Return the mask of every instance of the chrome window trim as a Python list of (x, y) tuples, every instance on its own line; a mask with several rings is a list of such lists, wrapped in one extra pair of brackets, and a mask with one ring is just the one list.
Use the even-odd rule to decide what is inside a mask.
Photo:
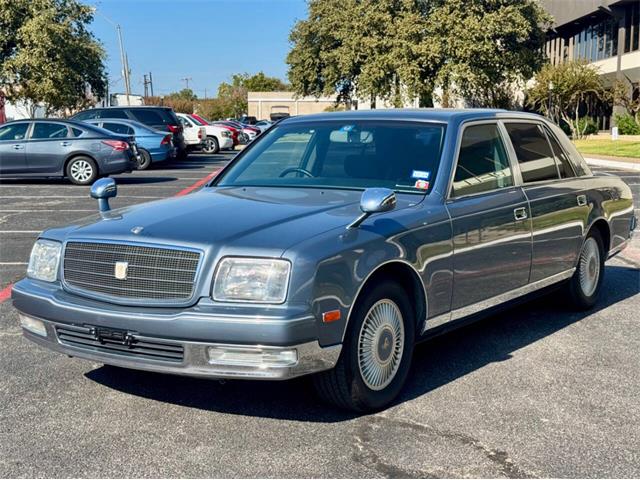
[[(59, 277), (64, 290), (70, 293), (87, 298), (123, 306), (152, 306), (183, 307), (192, 305), (198, 297), (201, 284), (200, 279), (204, 262), (205, 252), (201, 249), (185, 246), (166, 245), (146, 242), (135, 242), (112, 239), (97, 239), (82, 237), (66, 238), (62, 246), (61, 257), (58, 269)], [(127, 298), (103, 294), (98, 292), (81, 289), (67, 283), (64, 274), (64, 258), (68, 242), (80, 242), (99, 243), (107, 245), (114, 244), (129, 246), (147, 247), (170, 250), (184, 250), (200, 254), (193, 282), (193, 291), (191, 296), (187, 299), (177, 301), (173, 299), (164, 300)]]
[(523, 286), (476, 303), (459, 308), (448, 313), (442, 314), (427, 320), (421, 334), (452, 321), (461, 319), (494, 307), (524, 296), (539, 290), (571, 278), (576, 269), (575, 267), (565, 271)]

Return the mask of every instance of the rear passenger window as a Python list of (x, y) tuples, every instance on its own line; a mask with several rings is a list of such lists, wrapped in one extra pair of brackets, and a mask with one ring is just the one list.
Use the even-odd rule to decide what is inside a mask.
[(132, 111), (133, 116), (142, 123), (148, 125), (152, 125), (159, 126), (164, 124), (162, 117), (156, 112), (151, 110), (141, 109), (133, 110)]
[(103, 124), (103, 128), (104, 128), (115, 133), (122, 134), (131, 135), (135, 134), (132, 128), (126, 125), (122, 124), (106, 122)]
[(483, 124), (470, 126), (464, 129), (459, 155), (452, 187), (452, 196), (460, 196), (479, 193), (507, 187), (513, 186), (513, 179), (505, 147), (500, 135), (496, 124)]
[(124, 110), (120, 109), (117, 109), (112, 108), (101, 111), (100, 117), (101, 119), (110, 118), (117, 119), (115, 118), (122, 119), (127, 119), (129, 118)]
[(42, 123), (38, 122), (34, 124), (33, 131), (31, 137), (33, 139), (47, 139), (68, 138), (68, 131), (66, 125), (59, 124), (55, 123)]
[(560, 178), (568, 178), (575, 177), (575, 173), (572, 166), (570, 161), (567, 155), (551, 132), (547, 129), (545, 129), (555, 157), (560, 174)]
[(79, 113), (73, 117), (74, 120), (79, 121), (94, 119), (98, 117), (98, 115), (99, 111), (94, 109), (90, 110), (87, 110)]
[(541, 126), (537, 124), (521, 123), (506, 123), (505, 125), (514, 148), (524, 182), (527, 183), (559, 179), (558, 170), (556, 166), (556, 161), (546, 136)]

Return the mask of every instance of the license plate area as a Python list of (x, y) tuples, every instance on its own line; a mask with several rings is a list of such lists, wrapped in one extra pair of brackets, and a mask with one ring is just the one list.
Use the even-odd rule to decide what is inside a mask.
[(134, 336), (126, 330), (116, 329), (105, 327), (90, 327), (90, 332), (95, 338), (99, 342), (103, 345), (109, 343), (122, 345), (130, 347), (134, 341)]

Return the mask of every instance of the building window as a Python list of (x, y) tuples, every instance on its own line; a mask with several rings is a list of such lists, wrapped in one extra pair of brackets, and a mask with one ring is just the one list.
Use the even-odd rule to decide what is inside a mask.
[(625, 33), (624, 52), (626, 53), (638, 50), (640, 41), (640, 3), (635, 2), (627, 6), (625, 12)]

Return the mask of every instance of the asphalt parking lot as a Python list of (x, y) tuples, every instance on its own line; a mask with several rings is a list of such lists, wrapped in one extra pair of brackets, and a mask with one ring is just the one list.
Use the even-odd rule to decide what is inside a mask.
[[(23, 340), (10, 300), (0, 303), (0, 477), (469, 477), (640, 477), (640, 287), (640, 238), (626, 252), (608, 263), (602, 299), (593, 311), (578, 314), (567, 309), (560, 294), (544, 297), (418, 346), (408, 386), (393, 407), (375, 415), (357, 416), (330, 409), (316, 399), (307, 379), (276, 383), (248, 381), (219, 382), (124, 370), (58, 355)], [(77, 187), (61, 181), (3, 181), (0, 185), (0, 289), (7, 298), (7, 286), (24, 276), (28, 254), (39, 230), (95, 213), (97, 203), (88, 197), (88, 187)], [(192, 155), (188, 161), (116, 177), (119, 193), (112, 205), (122, 206), (189, 192), (230, 159), (232, 154)], [(620, 173), (633, 188), (640, 209), (640, 172), (615, 172), (597, 168), (599, 174)]]

